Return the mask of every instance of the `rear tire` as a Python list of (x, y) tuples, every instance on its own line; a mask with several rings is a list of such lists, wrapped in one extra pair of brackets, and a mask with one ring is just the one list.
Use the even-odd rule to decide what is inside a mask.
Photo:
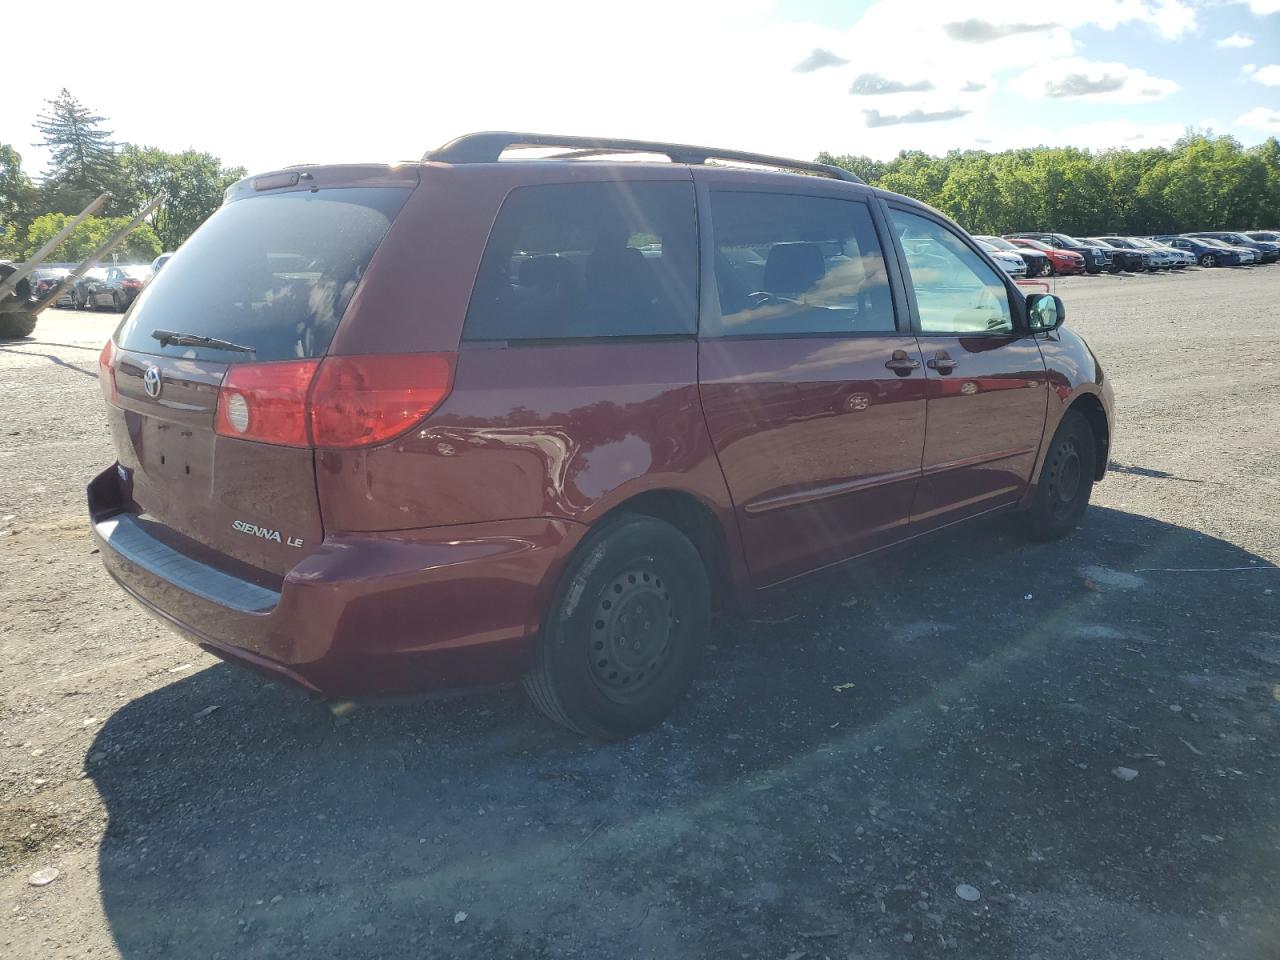
[(603, 739), (622, 738), (661, 723), (686, 692), (710, 617), (711, 593), (706, 569), (696, 548), (679, 530), (660, 519), (623, 513), (587, 537), (566, 566), (545, 619), (532, 666), (523, 683), (533, 703), (551, 720), (582, 735)]
[(1062, 419), (1050, 443), (1033, 502), (1026, 515), (1027, 531), (1031, 538), (1040, 541), (1052, 541), (1064, 537), (1077, 526), (1089, 502), (1095, 474), (1096, 448), (1092, 430), (1086, 418), (1076, 410), (1069, 410)]
[(37, 321), (37, 314), (29, 312), (9, 312), (0, 314), (0, 340), (25, 338), (33, 332)]
[(1214, 267), (1216, 264), (1216, 259), (1214, 255), (1210, 254), (1204, 254), (1199, 259), (1199, 265), (1203, 267)]

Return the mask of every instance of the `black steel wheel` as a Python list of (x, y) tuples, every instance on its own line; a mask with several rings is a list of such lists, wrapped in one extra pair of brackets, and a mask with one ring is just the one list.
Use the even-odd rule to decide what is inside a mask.
[(544, 621), (533, 663), (525, 679), (525, 688), (535, 705), (552, 720), (583, 735), (609, 739), (630, 735), (662, 722), (684, 694), (692, 678), (697, 653), (709, 624), (711, 591), (707, 571), (698, 550), (677, 528), (657, 518), (623, 513), (604, 522), (584, 540), (566, 566)]
[(1070, 409), (1064, 416), (1053, 436), (1041, 471), (1035, 495), (1028, 513), (1028, 531), (1034, 539), (1045, 541), (1059, 539), (1076, 528), (1089, 502), (1095, 475), (1096, 447), (1090, 424), (1082, 414)]
[(672, 635), (677, 624), (669, 591), (656, 567), (643, 565), (619, 574), (598, 597), (590, 647), (587, 651), (588, 666), (593, 680), (606, 697), (622, 703), (645, 697), (646, 689), (659, 678), (672, 652)]

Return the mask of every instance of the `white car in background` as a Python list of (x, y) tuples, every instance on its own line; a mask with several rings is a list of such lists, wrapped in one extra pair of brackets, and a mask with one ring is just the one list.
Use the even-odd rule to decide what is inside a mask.
[(1027, 273), (1027, 266), (1025, 261), (1020, 255), (1000, 249), (981, 239), (977, 239), (978, 243), (1007, 274), (1017, 279), (1025, 278)]

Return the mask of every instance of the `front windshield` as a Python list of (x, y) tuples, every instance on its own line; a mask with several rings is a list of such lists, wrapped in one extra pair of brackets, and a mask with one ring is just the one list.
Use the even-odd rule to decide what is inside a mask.
[(1003, 238), (991, 236), (982, 236), (977, 239), (997, 249), (1016, 252), (1018, 248), (1013, 244)]

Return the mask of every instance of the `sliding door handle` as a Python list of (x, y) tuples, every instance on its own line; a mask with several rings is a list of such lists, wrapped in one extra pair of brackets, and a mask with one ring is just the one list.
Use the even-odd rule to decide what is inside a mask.
[(896, 350), (892, 355), (890, 359), (885, 363), (885, 367), (893, 371), (900, 376), (906, 376), (920, 367), (919, 361), (908, 356), (907, 352), (900, 350)]
[(927, 361), (927, 366), (932, 369), (944, 374), (952, 372), (959, 364), (957, 360), (953, 359), (944, 351), (941, 351)]

